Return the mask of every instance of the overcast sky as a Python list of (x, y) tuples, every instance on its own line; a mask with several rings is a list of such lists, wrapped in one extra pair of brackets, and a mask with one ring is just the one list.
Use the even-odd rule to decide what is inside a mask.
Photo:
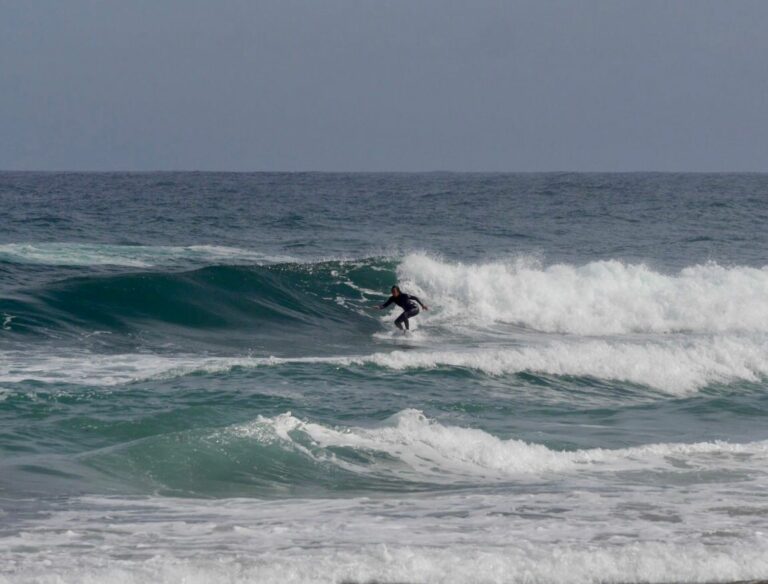
[(646, 0), (485, 1), (381, 0), (209, 0), (0, 0), (0, 169), (167, 170), (608, 170), (768, 171), (768, 1)]

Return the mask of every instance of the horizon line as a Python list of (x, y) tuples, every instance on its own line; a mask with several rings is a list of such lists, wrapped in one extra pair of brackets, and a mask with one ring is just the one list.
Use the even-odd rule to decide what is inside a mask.
[(262, 170), (223, 170), (201, 169), (132, 169), (128, 170), (120, 169), (0, 169), (0, 173), (76, 174), (80, 173), (103, 174), (148, 174), (171, 173), (244, 174), (768, 174), (768, 169), (762, 170), (448, 170), (444, 169), (424, 170)]

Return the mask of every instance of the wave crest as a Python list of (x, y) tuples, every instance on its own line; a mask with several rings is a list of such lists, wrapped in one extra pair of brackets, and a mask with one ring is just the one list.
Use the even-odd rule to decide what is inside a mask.
[(251, 250), (218, 245), (162, 246), (104, 244), (93, 243), (44, 242), (42, 243), (10, 243), (0, 245), (0, 260), (16, 263), (25, 263), (58, 266), (100, 266), (107, 265), (140, 268), (146, 268), (178, 262), (217, 263), (271, 263), (292, 260), (288, 257), (272, 256)]

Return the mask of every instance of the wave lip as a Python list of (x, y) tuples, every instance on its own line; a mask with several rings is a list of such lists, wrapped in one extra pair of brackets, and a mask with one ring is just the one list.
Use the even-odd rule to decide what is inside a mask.
[(212, 245), (168, 246), (125, 245), (86, 243), (51, 242), (53, 243), (12, 243), (0, 245), (0, 260), (16, 263), (27, 263), (60, 266), (119, 266), (139, 268), (147, 268), (165, 265), (179, 261), (209, 263), (236, 263), (245, 262), (262, 264), (289, 261), (293, 259), (286, 256), (273, 256), (250, 250), (233, 247)]
[(520, 324), (538, 331), (587, 335), (603, 335), (639, 333), (754, 331), (768, 332), (768, 268), (724, 267), (713, 263), (688, 267), (675, 274), (662, 274), (643, 264), (630, 264), (615, 260), (591, 262), (580, 266), (559, 264), (543, 267), (538, 261), (524, 257), (513, 261), (478, 264), (449, 263), (421, 254), (409, 254), (400, 265), (397, 272), (403, 283), (441, 309), (432, 322), (447, 323), (503, 323)]

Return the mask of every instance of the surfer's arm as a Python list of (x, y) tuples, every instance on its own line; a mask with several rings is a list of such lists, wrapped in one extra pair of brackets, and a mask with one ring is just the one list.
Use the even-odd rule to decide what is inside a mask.
[(393, 301), (394, 303), (394, 297), (391, 296), (386, 302), (382, 304), (377, 306), (378, 309), (383, 309), (390, 305)]
[(427, 310), (429, 309), (418, 297), (411, 295), (410, 297), (411, 299), (416, 301), (423, 309)]

